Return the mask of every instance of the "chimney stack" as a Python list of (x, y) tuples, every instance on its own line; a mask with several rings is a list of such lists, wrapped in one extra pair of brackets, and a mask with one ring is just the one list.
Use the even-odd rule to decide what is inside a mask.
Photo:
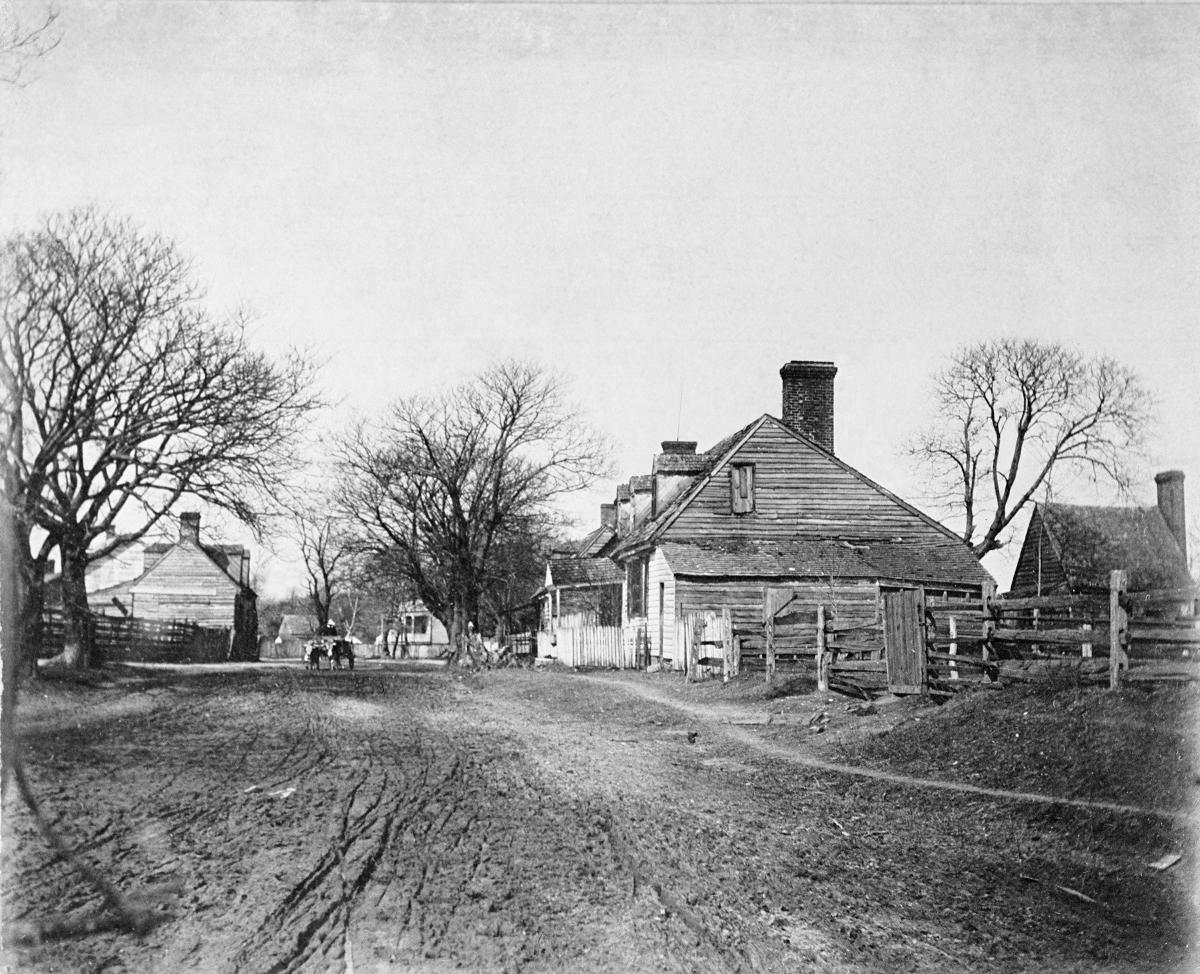
[(1185, 515), (1184, 490), (1184, 473), (1178, 469), (1159, 473), (1155, 477), (1157, 489), (1157, 506), (1170, 531), (1175, 537), (1186, 562), (1187, 554), (1187, 531)]
[(200, 512), (185, 512), (180, 515), (179, 541), (190, 541), (199, 545)]
[(782, 420), (788, 426), (811, 439), (830, 453), (834, 453), (834, 379), (838, 368), (831, 362), (811, 361), (792, 361), (781, 367), (782, 389)]
[(601, 527), (616, 529), (616, 506), (614, 503), (600, 504)]
[(661, 443), (661, 449), (663, 454), (688, 456), (695, 455), (697, 446), (697, 441), (668, 440)]

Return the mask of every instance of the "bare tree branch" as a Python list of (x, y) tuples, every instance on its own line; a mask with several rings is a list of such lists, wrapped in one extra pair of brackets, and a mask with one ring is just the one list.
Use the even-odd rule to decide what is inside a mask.
[(907, 450), (929, 476), (928, 493), (963, 519), (962, 537), (979, 556), (1002, 547), (1014, 519), (1056, 472), (1069, 471), (1112, 482), (1125, 490), (1154, 408), (1153, 398), (1130, 369), (1106, 357), (1088, 357), (1059, 344), (1009, 338), (981, 343), (959, 350), (948, 366), (934, 376), (934, 405), (940, 421), (911, 440)]
[[(187, 263), (170, 241), (89, 209), (50, 219), (42, 229), (13, 237), (0, 254), (0, 352), (4, 423), (0, 429), (5, 487), (30, 562), (44, 561), (55, 548), (61, 554), (64, 602), (69, 617), (81, 625), (87, 608), (83, 577), (88, 563), (151, 531), (180, 498), (194, 498), (225, 510), (257, 530), (276, 495), (280, 471), (295, 467), (294, 449), (304, 420), (321, 402), (312, 391), (313, 367), (303, 355), (292, 352), (277, 362), (249, 346), (243, 317), (215, 321), (202, 306)], [(86, 632), (80, 632), (75, 664), (87, 665)], [(29, 546), (37, 528), (45, 538), (35, 553)], [(38, 569), (29, 565), (29, 585), (41, 585)]]
[(510, 582), (516, 552), (555, 532), (560, 521), (553, 503), (565, 494), (585, 487), (604, 471), (607, 447), (565, 399), (559, 382), (537, 364), (503, 360), (473, 380), (434, 398), (414, 397), (398, 400), (379, 424), (357, 426), (343, 435), (338, 448), (345, 481), (340, 507), (376, 551), (390, 553), (417, 595), (454, 635), (471, 622), (478, 624), (481, 607), (497, 614), (502, 609), (500, 589)]

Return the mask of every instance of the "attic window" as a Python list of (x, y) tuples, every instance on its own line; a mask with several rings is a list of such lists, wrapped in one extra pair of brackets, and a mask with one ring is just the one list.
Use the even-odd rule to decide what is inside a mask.
[(745, 514), (754, 512), (755, 506), (754, 464), (743, 463), (730, 465), (731, 505), (731, 511), (735, 514)]

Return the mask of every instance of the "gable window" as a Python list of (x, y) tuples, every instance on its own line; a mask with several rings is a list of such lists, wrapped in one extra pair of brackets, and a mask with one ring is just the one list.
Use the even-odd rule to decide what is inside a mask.
[(732, 513), (737, 514), (753, 513), (755, 509), (755, 464), (745, 463), (730, 465), (731, 507)]

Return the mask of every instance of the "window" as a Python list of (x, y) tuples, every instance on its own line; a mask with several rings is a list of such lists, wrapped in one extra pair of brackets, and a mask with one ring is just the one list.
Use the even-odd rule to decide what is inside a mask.
[(731, 511), (735, 514), (742, 514), (753, 513), (755, 509), (754, 476), (754, 464), (732, 464), (730, 468), (731, 498)]

